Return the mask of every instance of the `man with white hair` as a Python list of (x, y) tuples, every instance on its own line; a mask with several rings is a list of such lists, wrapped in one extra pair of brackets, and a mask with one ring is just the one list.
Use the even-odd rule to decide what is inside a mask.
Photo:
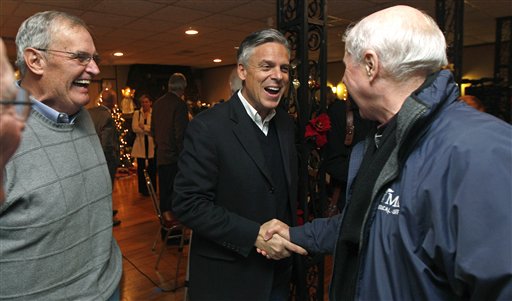
[(346, 205), (341, 215), (331, 218), (314, 220), (302, 227), (291, 228), (276, 220), (269, 222), (273, 229), (266, 234), (266, 238), (279, 234), (311, 252), (333, 254), (334, 263), (329, 296), (331, 300), (512, 300), (512, 189), (512, 126), (490, 115), (477, 111), (458, 100), (459, 89), (450, 72), (441, 68), (447, 64), (445, 38), (433, 19), (419, 10), (406, 6), (395, 6), (372, 14), (347, 30), (345, 37), (346, 47), (344, 61), (346, 68), (343, 80), (364, 118), (376, 121), (378, 125), (365, 141), (355, 146), (351, 157)]

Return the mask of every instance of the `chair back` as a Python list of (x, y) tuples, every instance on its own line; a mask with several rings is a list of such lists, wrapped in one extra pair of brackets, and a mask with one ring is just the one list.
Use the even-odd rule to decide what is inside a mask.
[(164, 225), (164, 223), (161, 211), (159, 205), (158, 197), (157, 196), (155, 190), (148, 172), (145, 168), (143, 171), (146, 184), (151, 200), (152, 200), (154, 209), (157, 216), (161, 225)]
[[(160, 223), (160, 228), (158, 229), (156, 237), (152, 247), (152, 251), (155, 251), (156, 245), (160, 238), (162, 233), (161, 230), (165, 231), (165, 236), (163, 237), (163, 243), (158, 256), (155, 266), (155, 270), (158, 270), (158, 266), (164, 250), (169, 239), (174, 239), (179, 238), (179, 243), (178, 250), (179, 254), (176, 266), (176, 272), (174, 282), (174, 287), (171, 291), (175, 291), (178, 287), (178, 283), (179, 269), (185, 242), (185, 227), (177, 220), (172, 217), (172, 213), (169, 211), (161, 212), (158, 199), (148, 171), (145, 168), (143, 171), (145, 180), (155, 211)], [(173, 233), (173, 231), (177, 231), (177, 233)]]

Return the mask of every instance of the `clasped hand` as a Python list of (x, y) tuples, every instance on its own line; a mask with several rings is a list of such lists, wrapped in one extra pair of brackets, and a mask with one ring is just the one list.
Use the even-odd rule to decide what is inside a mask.
[(259, 232), (255, 245), (257, 249), (257, 252), (270, 259), (279, 260), (291, 256), (292, 252), (302, 255), (307, 255), (307, 251), (303, 248), (291, 242), (290, 243), (289, 226), (277, 219), (274, 219), (267, 222), (261, 226)]

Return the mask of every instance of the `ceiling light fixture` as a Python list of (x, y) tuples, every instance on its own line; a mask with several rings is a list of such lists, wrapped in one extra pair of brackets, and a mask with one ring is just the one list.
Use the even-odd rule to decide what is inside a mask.
[(213, 60), (213, 62), (218, 63), (222, 62), (222, 59), (217, 58)]
[(113, 56), (119, 57), (124, 56), (124, 53), (122, 52), (117, 51), (119, 52), (115, 52), (114, 51)]
[(189, 27), (189, 29), (184, 32), (188, 35), (194, 35), (198, 34), (198, 31)]

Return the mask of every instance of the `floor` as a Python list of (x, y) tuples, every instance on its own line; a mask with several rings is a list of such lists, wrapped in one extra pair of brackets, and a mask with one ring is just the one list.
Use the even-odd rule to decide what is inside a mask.
[[(118, 174), (115, 181), (113, 195), (113, 207), (118, 210), (117, 218), (122, 221), (119, 226), (114, 227), (113, 233), (121, 249), (123, 256), (123, 276), (121, 282), (121, 301), (167, 301), (184, 300), (184, 284), (187, 260), (188, 246), (185, 247), (178, 279), (178, 288), (174, 290), (174, 278), (178, 252), (177, 246), (167, 246), (160, 262), (158, 271), (154, 268), (159, 253), (150, 250), (160, 227), (150, 198), (140, 195), (137, 190), (137, 176), (133, 171)], [(157, 252), (161, 246), (161, 241), (158, 239)]]
[[(114, 227), (113, 233), (123, 253), (123, 276), (121, 282), (121, 301), (184, 301), (186, 267), (188, 250), (188, 246), (185, 246), (178, 278), (178, 288), (174, 290), (174, 278), (178, 252), (177, 246), (168, 246), (165, 250), (159, 265), (159, 270), (154, 270), (158, 254), (151, 249), (159, 227), (159, 223), (155, 213), (151, 199), (138, 193), (137, 184), (137, 176), (133, 170), (128, 172), (118, 172), (114, 185), (113, 196), (113, 207), (118, 210), (117, 218), (121, 220), (121, 225)], [(326, 257), (325, 281), (324, 290), (326, 291), (329, 281), (331, 260)], [(162, 246), (158, 240), (157, 251)], [(323, 299), (327, 300), (326, 292)]]

